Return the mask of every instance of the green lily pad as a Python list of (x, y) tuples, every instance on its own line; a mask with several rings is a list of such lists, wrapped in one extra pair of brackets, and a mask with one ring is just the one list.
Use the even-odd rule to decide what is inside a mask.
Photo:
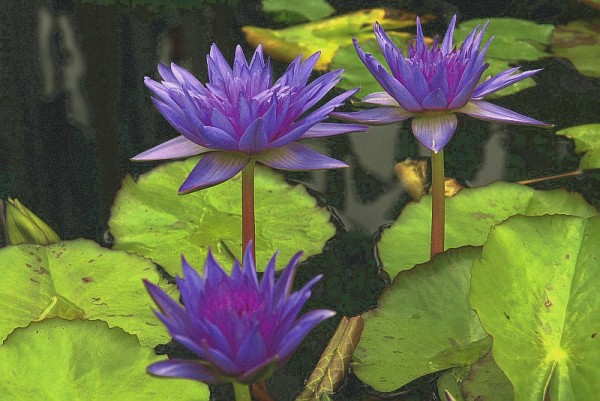
[(118, 327), (138, 337), (143, 344), (153, 346), (170, 341), (170, 337), (151, 311), (152, 302), (142, 283), (143, 277), (157, 284), (161, 279), (153, 264), (148, 260), (125, 252), (106, 249), (89, 240), (80, 239), (72, 241), (61, 242), (45, 246), (25, 244), (7, 247), (0, 250), (0, 258), (3, 268), (3, 289), (0, 293), (0, 340), (4, 340), (15, 328), (27, 326), (31, 321), (37, 321), (56, 316), (72, 319), (104, 320), (112, 327)]
[(146, 371), (146, 366), (165, 358), (156, 355), (151, 348), (140, 346), (136, 337), (116, 328), (109, 328), (106, 323), (76, 320), (71, 321), (56, 318), (34, 323), (26, 328), (17, 329), (0, 348), (0, 393), (4, 399), (14, 401), (43, 400), (94, 401), (106, 400), (133, 401), (155, 400), (192, 401), (209, 400), (209, 390), (205, 384), (191, 381), (177, 380), (166, 381), (150, 376)]
[[(490, 63), (490, 67), (484, 73), (484, 78), (496, 74), (513, 66), (518, 66), (523, 61), (532, 61), (551, 56), (544, 49), (549, 46), (552, 33), (554, 26), (549, 24), (537, 24), (526, 20), (510, 18), (491, 18), (483, 40), (483, 44), (493, 36), (494, 38), (486, 54), (486, 61)], [(462, 42), (477, 25), (483, 26), (489, 19), (473, 19), (459, 23), (454, 36), (458, 42)], [(491, 95), (490, 97), (499, 97), (513, 94), (530, 87), (535, 86), (535, 82), (532, 78), (528, 78)]]
[(552, 42), (551, 51), (558, 57), (563, 57), (571, 61), (576, 68), (581, 74), (595, 78), (600, 77), (600, 63), (598, 62), (600, 58), (600, 19), (594, 19), (592, 20), (577, 20), (569, 22), (565, 25), (557, 26), (552, 36)]
[(514, 397), (512, 385), (504, 373), (498, 366), (494, 360), (491, 351), (470, 367), (469, 373), (461, 382), (462, 393), (465, 401), (479, 401), (483, 399), (487, 401), (513, 401)]
[(276, 21), (290, 23), (295, 23), (307, 21), (312, 21), (324, 18), (334, 13), (335, 9), (328, 4), (325, 0), (304, 0), (301, 2), (291, 2), (288, 0), (262, 0), (263, 9), (266, 13), (273, 14)]
[[(373, 24), (376, 20), (386, 29), (396, 29), (414, 26), (416, 22), (416, 14), (392, 9), (367, 9), (318, 21), (298, 25), (279, 30), (275, 30), (245, 25), (242, 29), (246, 36), (246, 40), (253, 46), (262, 44), (264, 51), (276, 60), (288, 63), (301, 54), (306, 58), (320, 50), (321, 55), (314, 68), (318, 70), (325, 70), (329, 68), (334, 56), (342, 46), (351, 46), (353, 37), (357, 38), (361, 44), (363, 39), (369, 39), (373, 37)], [(436, 18), (430, 15), (423, 15), (420, 20), (424, 23)], [(357, 58), (353, 63), (360, 62)], [(415, 35), (406, 33), (409, 37)]]
[(492, 229), (484, 247), (481, 260), (476, 260), (473, 265), (470, 300), (487, 332), (493, 337), (493, 353), (495, 361), (513, 384), (516, 401), (540, 401), (546, 399), (568, 401), (596, 399), (600, 391), (600, 318), (600, 299), (597, 292), (600, 287), (600, 216), (587, 218), (557, 215), (536, 217), (516, 216)]
[[(115, 240), (114, 248), (126, 250), (150, 258), (174, 275), (181, 271), (181, 254), (185, 256), (192, 266), (201, 269), (204, 264), (209, 247), (225, 269), (232, 268), (234, 257), (241, 260), (241, 174), (215, 187), (181, 196), (177, 194), (178, 187), (197, 162), (197, 157), (183, 161), (167, 163), (140, 177), (136, 184), (130, 176), (126, 177), (113, 205), (109, 225)], [(300, 250), (304, 250), (304, 258), (321, 252), (326, 241), (334, 235), (336, 228), (329, 222), (330, 214), (326, 208), (319, 207), (303, 186), (287, 184), (280, 175), (267, 168), (258, 167), (256, 173), (255, 184), (256, 246), (257, 269), (262, 272), (276, 250), (280, 250), (277, 266), (280, 270), (288, 263), (292, 256)]]
[[(446, 199), (446, 224), (445, 249), (456, 248), (468, 245), (475, 246), (483, 245), (491, 227), (516, 214), (534, 215), (553, 214), (564, 214), (588, 217), (599, 213), (591, 205), (587, 204), (581, 195), (563, 190), (537, 191), (526, 186), (513, 183), (497, 182), (484, 187), (465, 189), (453, 197)], [(430, 251), (431, 195), (421, 197), (420, 203), (412, 203), (406, 206), (399, 217), (390, 228), (383, 231), (378, 247), (380, 258), (387, 273), (393, 277), (399, 272), (410, 268), (415, 265), (429, 260)]]
[(568, 137), (574, 139), (576, 152), (585, 152), (580, 162), (579, 168), (583, 170), (588, 169), (596, 169), (600, 168), (600, 124), (587, 124), (568, 128), (557, 131), (556, 134)]
[(463, 248), (441, 254), (431, 262), (400, 273), (379, 299), (378, 307), (363, 314), (365, 325), (360, 342), (354, 355), (353, 372), (363, 381), (378, 391), (388, 392), (396, 389), (423, 375), (458, 366), (469, 365), (477, 361), (490, 348), (490, 340), (468, 302), (470, 271), (473, 260), (479, 256), (480, 250), (476, 248)]
[(438, 391), (441, 400), (445, 391), (450, 392), (454, 397), (456, 401), (513, 401), (514, 397), (512, 385), (506, 376), (494, 361), (491, 350), (474, 364), (470, 366), (456, 368), (445, 371), (438, 379)]

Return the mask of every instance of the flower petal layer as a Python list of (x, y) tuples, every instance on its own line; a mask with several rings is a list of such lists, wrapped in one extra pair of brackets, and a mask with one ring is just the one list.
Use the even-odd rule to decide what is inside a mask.
[(416, 138), (427, 148), (436, 153), (443, 149), (455, 132), (457, 125), (457, 117), (453, 114), (439, 114), (441, 115), (427, 116), (421, 116), (412, 120), (412, 131)]
[(150, 373), (159, 376), (184, 378), (216, 384), (234, 382), (248, 384), (269, 378), (275, 370), (285, 364), (310, 330), (320, 322), (332, 316), (334, 312), (326, 310), (316, 310), (299, 317), (300, 310), (310, 297), (310, 289), (322, 276), (317, 276), (304, 285), (299, 291), (292, 292), (294, 274), (302, 253), (296, 254), (284, 270), (278, 282), (274, 280), (275, 254), (268, 264), (261, 282), (258, 281), (251, 244), (245, 250), (244, 265), (236, 261), (229, 277), (209, 252), (202, 277), (182, 259), (184, 278), (176, 278), (185, 306), (179, 305), (158, 287), (150, 283), (145, 284), (161, 311), (157, 313), (175, 340), (199, 356), (201, 360), (173, 359), (152, 364), (147, 368)]
[(299, 170), (311, 170), (348, 167), (345, 163), (321, 154), (302, 144), (294, 142), (284, 147), (269, 150), (261, 154), (256, 160), (261, 163), (273, 168), (292, 171)]
[(190, 173), (179, 189), (179, 193), (183, 194), (191, 192), (201, 188), (206, 188), (216, 185), (229, 179), (236, 175), (246, 166), (249, 161), (248, 156), (234, 153), (218, 152), (207, 152), (200, 160)]
[(540, 126), (550, 127), (551, 125), (523, 115), (505, 108), (485, 101), (477, 100), (472, 100), (462, 108), (457, 110), (457, 112), (463, 113), (479, 119), (487, 121), (508, 123), (515, 124), (533, 125)]

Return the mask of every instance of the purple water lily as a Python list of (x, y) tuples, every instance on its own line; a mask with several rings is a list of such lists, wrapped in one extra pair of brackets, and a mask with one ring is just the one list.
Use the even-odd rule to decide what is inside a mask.
[(452, 42), (456, 19), (454, 15), (441, 45), (437, 36), (430, 49), (425, 42), (419, 18), (417, 16), (417, 36), (414, 44), (409, 45), (408, 57), (404, 57), (402, 52), (390, 39), (378, 23), (374, 23), (374, 32), (391, 73), (386, 70), (372, 55), (363, 51), (355, 38), (354, 43), (359, 57), (385, 91), (366, 95), (363, 102), (385, 107), (347, 113), (331, 113), (333, 117), (373, 125), (382, 125), (394, 123), (412, 118), (412, 130), (417, 139), (427, 148), (437, 153), (449, 142), (457, 127), (456, 113), (463, 113), (482, 120), (507, 123), (546, 126), (549, 125), (483, 100), (488, 95), (533, 75), (540, 70), (534, 70), (517, 73), (519, 67), (506, 70), (480, 83), (483, 73), (490, 65), (483, 60), (491, 39), (480, 49), (481, 42), (488, 23), (481, 28), (477, 27), (469, 34), (459, 49), (453, 48)]
[(307, 85), (308, 78), (319, 56), (317, 52), (302, 63), (300, 56), (292, 62), (282, 76), (273, 84), (270, 60), (265, 62), (261, 45), (257, 48), (249, 64), (238, 45), (232, 70), (214, 43), (207, 58), (209, 81), (205, 87), (189, 72), (173, 63), (170, 68), (159, 64), (158, 69), (163, 81), (159, 83), (147, 77), (144, 82), (154, 94), (153, 101), (158, 110), (181, 135), (136, 156), (132, 160), (155, 160), (177, 158), (200, 154), (204, 155), (179, 189), (179, 193), (186, 193), (218, 184), (236, 175), (252, 160), (277, 169), (290, 170), (309, 170), (348, 167), (345, 163), (325, 156), (296, 141), (301, 139), (336, 135), (356, 131), (363, 131), (368, 128), (361, 125), (323, 122), (332, 111), (358, 90), (351, 90), (340, 94), (312, 112), (307, 111), (324, 97), (339, 81), (342, 70), (333, 71), (319, 77)]
[(291, 292), (294, 275), (302, 253), (295, 254), (276, 283), (274, 276), (275, 268), (275, 255), (269, 262), (259, 284), (250, 246), (245, 251), (243, 267), (236, 261), (229, 277), (210, 252), (206, 261), (202, 278), (184, 259), (182, 263), (184, 278), (177, 278), (177, 282), (185, 308), (181, 306), (155, 285), (145, 281), (146, 288), (161, 311), (155, 312), (175, 340), (199, 356), (200, 360), (171, 359), (150, 365), (148, 371), (154, 375), (192, 379), (214, 384), (230, 382), (249, 384), (267, 378), (278, 368), (285, 364), (307, 334), (319, 323), (336, 313), (328, 310), (314, 310), (298, 318), (300, 310), (311, 294), (311, 286), (322, 277), (316, 276), (297, 292)]

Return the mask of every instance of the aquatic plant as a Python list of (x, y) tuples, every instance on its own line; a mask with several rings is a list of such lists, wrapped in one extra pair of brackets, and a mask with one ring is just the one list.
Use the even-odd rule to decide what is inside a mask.
[(296, 254), (285, 268), (280, 278), (275, 282), (275, 255), (270, 261), (260, 282), (258, 281), (251, 245), (246, 248), (243, 265), (236, 261), (229, 277), (209, 251), (202, 277), (183, 259), (183, 278), (176, 278), (184, 306), (182, 307), (157, 286), (147, 281), (145, 285), (160, 310), (155, 313), (175, 340), (199, 356), (202, 360), (173, 359), (152, 364), (147, 370), (154, 375), (192, 379), (213, 384), (231, 382), (235, 385), (249, 384), (266, 379), (287, 362), (306, 335), (319, 323), (336, 313), (328, 310), (313, 310), (298, 318), (299, 311), (311, 295), (310, 287), (322, 277), (317, 275), (296, 292), (292, 292), (293, 279), (301, 254)]
[(332, 71), (307, 84), (308, 78), (321, 53), (315, 53), (302, 62), (300, 55), (295, 59), (280, 78), (273, 83), (270, 61), (263, 58), (262, 46), (258, 46), (250, 62), (246, 60), (241, 47), (237, 45), (233, 70), (226, 61), (217, 46), (213, 45), (207, 58), (210, 83), (203, 85), (189, 72), (173, 63), (170, 68), (162, 64), (157, 67), (164, 81), (159, 83), (146, 76), (145, 83), (154, 94), (153, 101), (159, 111), (181, 135), (134, 157), (137, 161), (179, 158), (200, 154), (204, 155), (179, 189), (179, 193), (187, 193), (218, 184), (232, 177), (254, 162), (258, 162), (277, 169), (290, 170), (310, 170), (347, 167), (345, 163), (323, 155), (296, 141), (302, 139), (336, 135), (354, 131), (365, 131), (367, 127), (360, 125), (323, 122), (332, 111), (359, 89), (349, 90), (335, 97), (312, 112), (307, 111), (324, 97), (339, 81), (343, 70)]
[(533, 75), (540, 70), (534, 70), (517, 73), (519, 67), (506, 70), (480, 83), (483, 73), (490, 65), (483, 60), (492, 39), (488, 40), (482, 48), (481, 44), (488, 22), (481, 28), (477, 27), (471, 31), (459, 49), (453, 46), (453, 36), (456, 20), (454, 15), (441, 44), (437, 35), (431, 47), (426, 44), (420, 21), (417, 16), (417, 36), (414, 43), (410, 44), (406, 58), (376, 21), (374, 25), (375, 36), (391, 72), (387, 71), (375, 57), (363, 51), (354, 37), (354, 44), (360, 59), (385, 91), (369, 94), (363, 99), (364, 103), (382, 106), (374, 109), (343, 113), (332, 113), (332, 116), (350, 121), (374, 125), (392, 124), (412, 118), (411, 128), (413, 133), (420, 143), (432, 152), (432, 227), (431, 256), (444, 251), (444, 168), (443, 149), (454, 134), (458, 121), (455, 113), (463, 113), (482, 120), (507, 123), (543, 126), (547, 124), (483, 100), (488, 95)]

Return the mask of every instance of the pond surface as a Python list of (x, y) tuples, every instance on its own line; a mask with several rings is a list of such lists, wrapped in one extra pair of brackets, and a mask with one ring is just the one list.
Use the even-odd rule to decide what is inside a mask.
[[(231, 5), (215, 0), (188, 10), (136, 8), (101, 4), (107, 1), (33, 1), (0, 3), (0, 120), (0, 198), (15, 197), (55, 229), (62, 239), (87, 238), (110, 244), (107, 224), (113, 199), (125, 174), (140, 175), (158, 163), (132, 163), (129, 158), (175, 136), (176, 132), (153, 107), (143, 76), (157, 77), (156, 63), (173, 61), (191, 70), (203, 83), (207, 76), (205, 55), (215, 42), (229, 61), (238, 42), (248, 55), (253, 49), (246, 42), (241, 27), (247, 25), (277, 28), (285, 26), (272, 20), (261, 11), (260, 2), (240, 0)], [(338, 232), (321, 255), (311, 257), (301, 270), (297, 285), (320, 272), (326, 276), (315, 288), (309, 306), (336, 309), (339, 315), (355, 315), (375, 306), (389, 278), (379, 272), (374, 245), (381, 227), (392, 222), (410, 198), (395, 176), (394, 164), (408, 158), (428, 158), (428, 154), (414, 139), (406, 123), (310, 142), (311, 146), (351, 165), (347, 170), (287, 173), (287, 180), (304, 184), (321, 204), (331, 208)], [(488, 123), (463, 116), (454, 138), (446, 148), (446, 175), (467, 186), (481, 186), (497, 180), (518, 181), (577, 171), (581, 155), (575, 154), (573, 141), (544, 129)], [(552, 56), (523, 64), (524, 69), (544, 68), (534, 77), (537, 86), (492, 102), (555, 125), (555, 130), (598, 121), (600, 80), (581, 75), (569, 61)], [(517, 17), (540, 23), (558, 24), (593, 13), (572, 2), (549, 1), (475, 2), (470, 1), (328, 1), (340, 14), (369, 7), (397, 7), (419, 14), (432, 13), (440, 19), (426, 26), (426, 34), (443, 33), (451, 16), (456, 13), (460, 20), (489, 17)], [(338, 322), (332, 321), (319, 326), (299, 350), (297, 356), (269, 382), (270, 391), (278, 401), (291, 400), (300, 389)], [(378, 395), (350, 376), (337, 400), (434, 400), (435, 381), (422, 380), (393, 395)], [(600, 208), (600, 172), (592, 169), (579, 176), (545, 181), (532, 185), (537, 189), (564, 188), (581, 193), (589, 203)], [(213, 399), (230, 399), (229, 387), (214, 388)], [(275, 64), (278, 77), (285, 65)]]

